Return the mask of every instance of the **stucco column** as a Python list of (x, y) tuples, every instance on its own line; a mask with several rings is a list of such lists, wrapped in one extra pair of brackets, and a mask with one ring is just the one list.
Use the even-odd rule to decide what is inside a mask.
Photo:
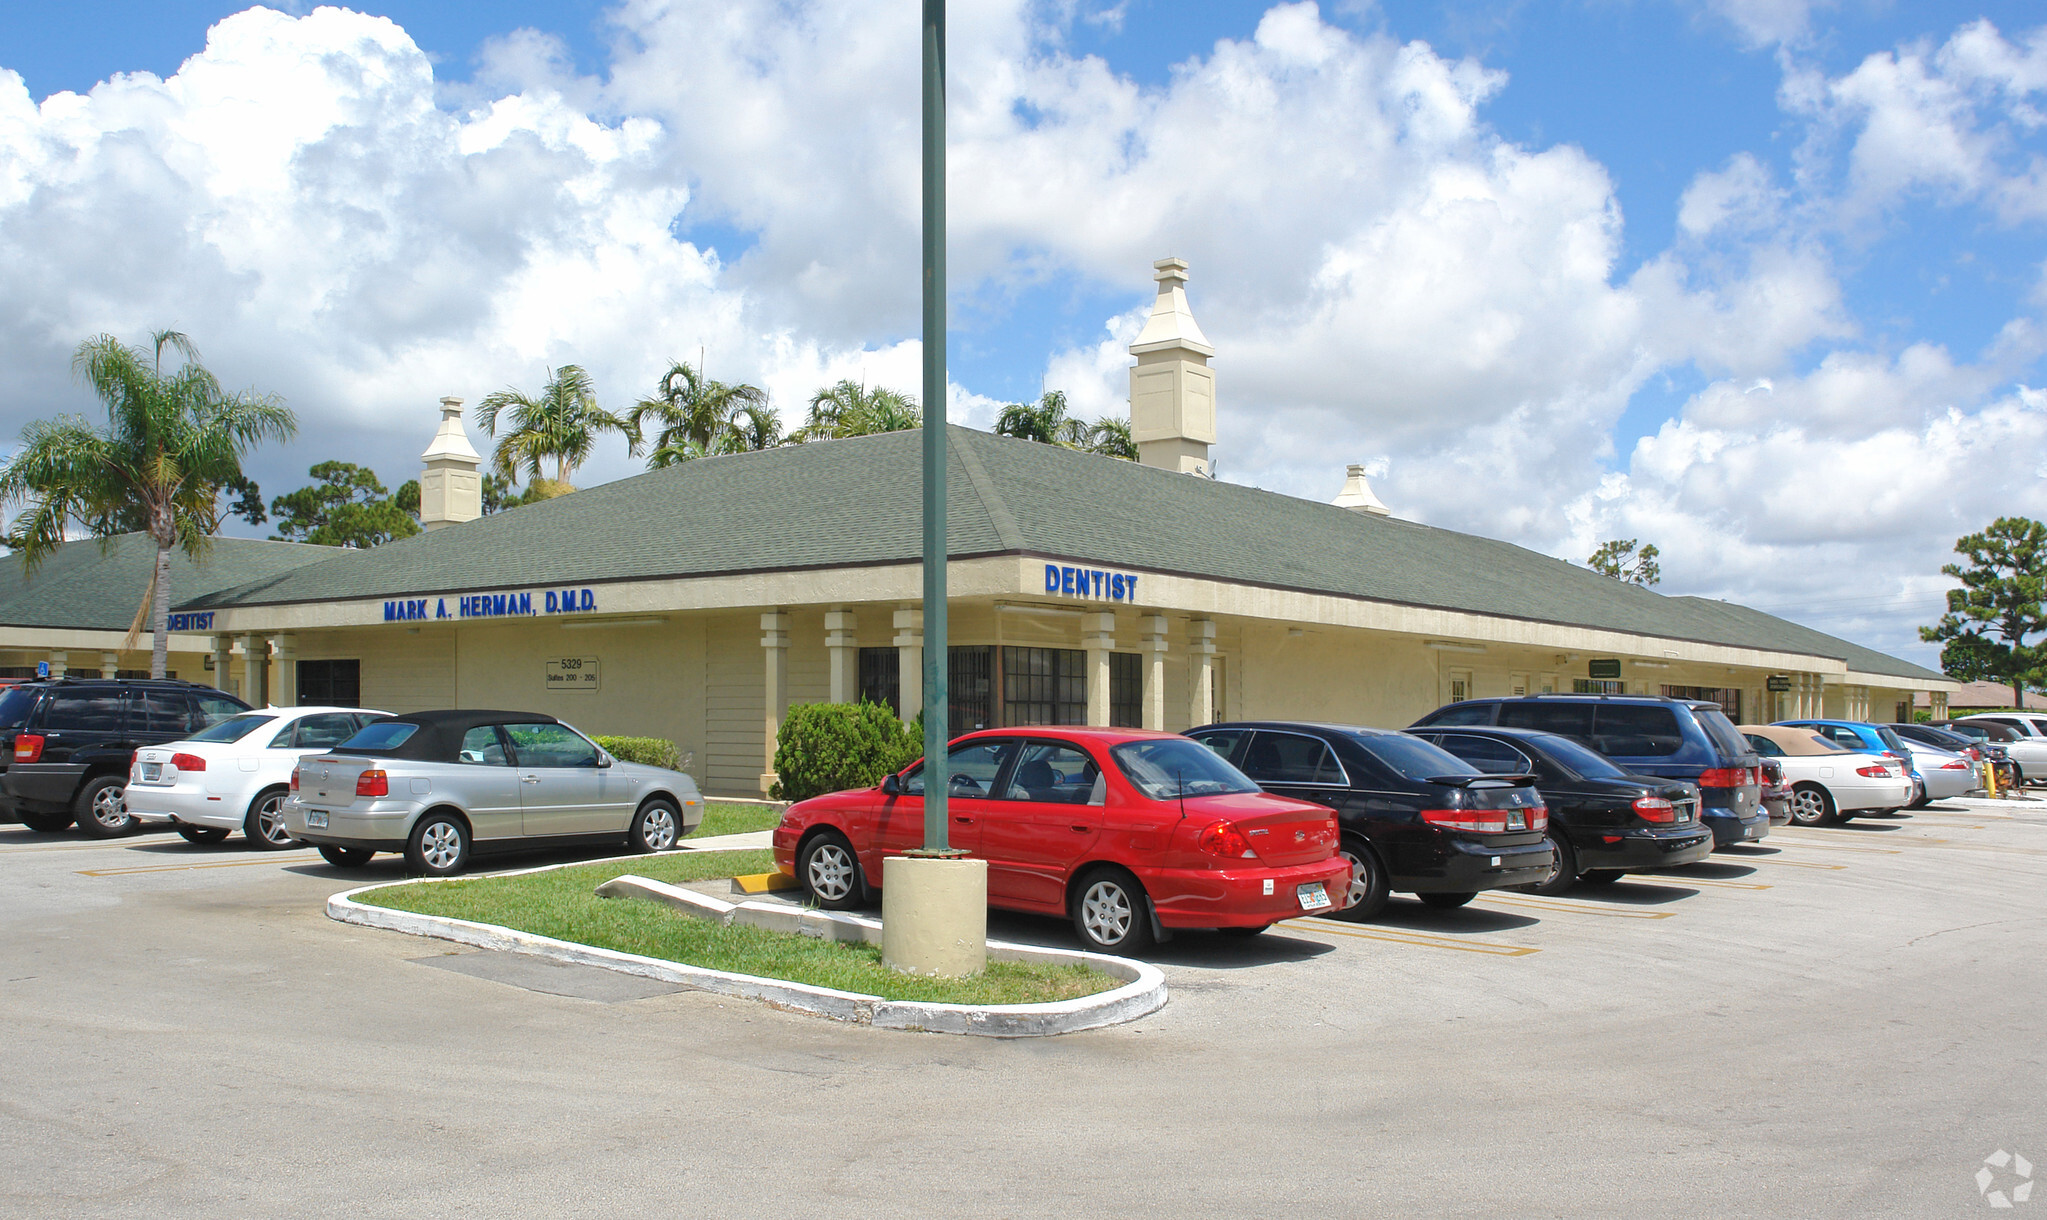
[(778, 746), (779, 727), (787, 706), (787, 657), (790, 615), (777, 611), (761, 614), (762, 642), (765, 664), (764, 770), (760, 778), (760, 789), (765, 796), (779, 779), (774, 767), (774, 759)]
[(100, 676), (105, 679), (113, 679), (117, 676), (120, 658), (120, 654), (115, 652), (103, 652), (100, 658)]
[(1929, 691), (1930, 698), (1931, 720), (1948, 720), (1947, 707), (1948, 693), (1944, 691)]
[(1216, 625), (1211, 619), (1193, 619), (1189, 623), (1190, 683), (1190, 727), (1198, 727), (1213, 722), (1213, 658), (1216, 651), (1215, 643)]
[(893, 622), (896, 633), (893, 640), (899, 655), (899, 712), (904, 724), (913, 724), (923, 707), (922, 683), (923, 667), (923, 615), (920, 609), (902, 608), (894, 611)]
[(68, 668), (68, 653), (61, 651), (52, 651), (49, 655), (50, 678), (61, 678), (65, 676)]
[(1163, 731), (1165, 726), (1165, 681), (1164, 662), (1167, 645), (1168, 622), (1164, 615), (1144, 615), (1138, 620), (1142, 638), (1140, 649), (1143, 659), (1142, 697), (1143, 701), (1142, 728)]
[(216, 635), (213, 639), (214, 670), (216, 687), (223, 691), (233, 691), (231, 667), (232, 661), (233, 637), (228, 635)]
[(271, 638), (276, 666), (271, 685), (271, 703), (281, 707), (292, 707), (298, 705), (298, 694), (296, 684), (296, 658), (295, 637), (289, 634), (280, 634)]
[(1109, 725), (1111, 716), (1110, 657), (1115, 645), (1115, 615), (1110, 612), (1093, 612), (1082, 615), (1081, 637), (1086, 657), (1086, 725), (1104, 727)]
[(251, 633), (241, 636), (244, 658), (243, 681), (240, 698), (253, 707), (264, 707), (268, 699), (265, 681), (268, 655), (268, 641), (266, 637)]
[(858, 666), (857, 615), (850, 610), (834, 609), (825, 614), (826, 640), (830, 669), (830, 701), (834, 703), (856, 703), (860, 696)]

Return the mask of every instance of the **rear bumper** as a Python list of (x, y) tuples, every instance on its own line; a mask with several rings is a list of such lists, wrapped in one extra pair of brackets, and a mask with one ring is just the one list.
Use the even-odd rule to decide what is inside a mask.
[(1709, 807), (1702, 811), (1702, 823), (1711, 830), (1715, 846), (1720, 847), (1761, 840), (1768, 835), (1771, 825), (1768, 813), (1759, 807), (1743, 816), (1728, 808)]
[(1911, 801), (1914, 790), (1913, 782), (1910, 778), (1868, 779), (1853, 776), (1853, 782), (1838, 778), (1820, 781), (1834, 801), (1837, 810), (1846, 811), (1892, 809), (1902, 807)]
[(1969, 792), (1981, 787), (1980, 770), (1974, 766), (1965, 771), (1951, 771), (1935, 767), (1920, 772), (1929, 799), (1940, 800), (1964, 796)]
[[(380, 809), (374, 804), (363, 810), (323, 810), (305, 805), (295, 796), (283, 802), (280, 812), (291, 837), (313, 844), (391, 851), (404, 850), (419, 808), (409, 804)], [(327, 826), (308, 827), (308, 811), (327, 813)]]
[(1582, 837), (1574, 836), (1572, 841), (1581, 870), (1614, 870), (1629, 871), (1675, 867), (1707, 859), (1717, 844), (1710, 828), (1700, 823), (1669, 829), (1632, 829), (1615, 832), (1585, 832)]
[(84, 764), (66, 763), (15, 763), (6, 772), (4, 785), (10, 806), (34, 812), (68, 812), (89, 768)]
[[(1426, 870), (1412, 873), (1393, 873), (1388, 880), (1389, 890), (1415, 894), (1435, 892), (1465, 893), (1537, 883), (1546, 879), (1554, 863), (1554, 851), (1545, 839), (1514, 845), (1499, 845), (1443, 834)], [(1404, 858), (1411, 863), (1416, 853), (1409, 851)]]
[[(1262, 927), (1290, 917), (1329, 912), (1343, 901), (1349, 882), (1348, 864), (1339, 856), (1327, 860), (1291, 866), (1217, 869), (1133, 869), (1150, 897), (1160, 925), (1173, 928)], [(1302, 908), (1297, 888), (1321, 882), (1332, 905), (1311, 910)]]
[(178, 823), (232, 830), (243, 828), (245, 810), (234, 799), (215, 794), (210, 795), (190, 786), (155, 787), (131, 782), (124, 791), (130, 815), (142, 822), (155, 824)]

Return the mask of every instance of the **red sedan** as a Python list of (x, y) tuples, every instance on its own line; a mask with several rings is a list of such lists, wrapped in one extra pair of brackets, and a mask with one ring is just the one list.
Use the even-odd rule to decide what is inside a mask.
[[(1137, 730), (1046, 726), (978, 731), (951, 743), (950, 845), (987, 860), (990, 906), (1069, 917), (1088, 947), (1107, 952), (1136, 951), (1152, 943), (1155, 928), (1215, 928), (1253, 935), (1282, 918), (1344, 906), (1349, 876), (1333, 814), (1324, 806), (1268, 794), (1208, 748), (1178, 735)], [(777, 867), (795, 877), (822, 908), (844, 909), (867, 903), (878, 889), (885, 857), (923, 845), (922, 761), (876, 788), (829, 794), (794, 804), (772, 836)]]

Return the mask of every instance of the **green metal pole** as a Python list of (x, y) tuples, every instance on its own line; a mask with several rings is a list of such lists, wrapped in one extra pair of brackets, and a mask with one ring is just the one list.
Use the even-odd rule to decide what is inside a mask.
[(925, 852), (948, 852), (949, 765), (946, 751), (949, 725), (947, 595), (946, 271), (945, 48), (945, 0), (924, 0), (922, 25), (923, 401), (923, 597), (924, 631), (923, 671)]

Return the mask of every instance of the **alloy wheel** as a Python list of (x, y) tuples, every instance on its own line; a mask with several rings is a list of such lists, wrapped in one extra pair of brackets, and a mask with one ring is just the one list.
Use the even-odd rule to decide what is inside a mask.
[(656, 805), (647, 810), (643, 818), (643, 838), (650, 850), (661, 851), (673, 845), (677, 838), (677, 825), (674, 815), (666, 806)]
[(1792, 799), (1792, 812), (1794, 821), (1802, 825), (1815, 825), (1823, 821), (1827, 813), (1825, 800), (1818, 791), (1808, 788), (1795, 789)]
[(125, 789), (115, 786), (108, 786), (94, 794), (92, 801), (92, 816), (98, 824), (110, 830), (119, 829), (127, 825), (129, 817), (125, 807)]
[(257, 823), (261, 838), (267, 843), (277, 846), (288, 846), (292, 841), (281, 813), (283, 796), (274, 795), (263, 801), (258, 810)]
[(438, 871), (452, 868), (461, 856), (461, 831), (449, 822), (437, 822), (427, 828), (422, 838), (421, 849), (423, 857), (432, 868)]

